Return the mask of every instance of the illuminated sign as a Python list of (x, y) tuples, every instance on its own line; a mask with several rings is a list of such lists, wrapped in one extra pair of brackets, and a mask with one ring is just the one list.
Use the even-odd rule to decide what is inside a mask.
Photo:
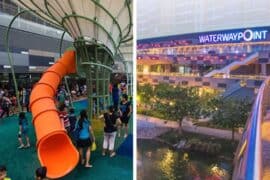
[(199, 42), (202, 43), (213, 43), (236, 42), (240, 42), (245, 41), (245, 42), (262, 40), (266, 40), (267, 38), (267, 36), (268, 30), (252, 31), (254, 30), (248, 29), (247, 30), (238, 32), (222, 33), (218, 33), (206, 35), (200, 35), (199, 38)]

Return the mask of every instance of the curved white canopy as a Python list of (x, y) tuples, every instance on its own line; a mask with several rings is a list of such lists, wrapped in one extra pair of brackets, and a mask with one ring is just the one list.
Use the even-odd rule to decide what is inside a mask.
[(132, 30), (132, 12), (131, 8), (132, 0), (61, 0), (13, 0), (21, 6), (27, 9), (33, 10), (36, 14), (44, 19), (53, 23), (60, 27), (69, 33), (71, 37), (75, 40), (79, 38), (83, 38), (88, 41), (97, 42), (104, 45), (111, 50), (112, 53), (115, 54), (121, 42), (128, 37)]

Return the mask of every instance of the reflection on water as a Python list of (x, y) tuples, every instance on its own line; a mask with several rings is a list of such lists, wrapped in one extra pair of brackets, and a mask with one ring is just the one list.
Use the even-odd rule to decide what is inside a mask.
[(141, 180), (176, 180), (180, 179), (189, 180), (225, 180), (229, 179), (230, 169), (229, 163), (220, 161), (215, 157), (210, 157), (205, 154), (188, 153), (178, 152), (173, 150), (169, 148), (165, 145), (155, 141), (151, 140), (138, 140), (137, 158), (138, 158), (137, 164), (138, 170), (138, 179)]
[(175, 163), (174, 157), (174, 153), (172, 151), (168, 150), (167, 151), (164, 155), (160, 162), (158, 162), (158, 165), (160, 169), (163, 173), (167, 177), (170, 179), (174, 180), (175, 178), (173, 174), (174, 174), (174, 170), (173, 167)]

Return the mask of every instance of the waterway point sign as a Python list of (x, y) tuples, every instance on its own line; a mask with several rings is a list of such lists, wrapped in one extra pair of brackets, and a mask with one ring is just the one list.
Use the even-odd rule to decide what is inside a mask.
[(265, 40), (267, 39), (267, 36), (268, 30), (255, 30), (247, 29), (243, 31), (224, 33), (216, 33), (200, 35), (199, 38), (199, 42), (202, 43), (220, 43), (239, 42), (245, 42)]

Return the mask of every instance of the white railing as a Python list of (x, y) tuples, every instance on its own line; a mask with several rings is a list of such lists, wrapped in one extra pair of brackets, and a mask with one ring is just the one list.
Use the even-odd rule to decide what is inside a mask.
[(204, 77), (211, 77), (217, 74), (226, 74), (228, 71), (229, 73), (232, 68), (233, 67), (238, 66), (245, 65), (250, 62), (252, 61), (260, 55), (257, 53), (255, 53), (251, 55), (246, 58), (245, 60), (241, 61), (236, 61), (230, 64), (219, 70), (214, 70), (205, 75)]

